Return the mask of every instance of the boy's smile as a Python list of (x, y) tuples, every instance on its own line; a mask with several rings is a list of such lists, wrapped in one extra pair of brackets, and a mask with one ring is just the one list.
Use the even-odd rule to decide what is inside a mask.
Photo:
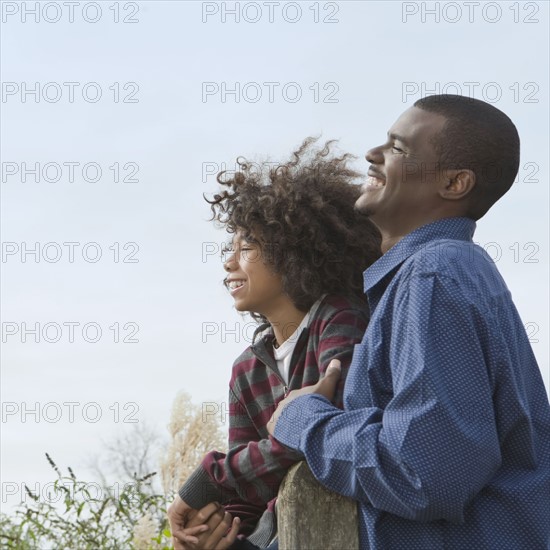
[(242, 279), (235, 279), (228, 277), (225, 281), (227, 287), (232, 295), (233, 295), (241, 289), (244, 285), (246, 281)]

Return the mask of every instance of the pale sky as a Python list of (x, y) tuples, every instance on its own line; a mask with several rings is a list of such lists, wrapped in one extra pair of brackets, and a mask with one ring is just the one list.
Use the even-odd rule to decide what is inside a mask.
[(548, 391), (550, 387), (549, 361), (548, 24), (548, 2), (483, 2), (119, 2), (80, 3), (72, 12), (61, 2), (2, 2), (1, 70), (2, 250), (2, 508), (20, 500), (20, 492), (12, 495), (13, 483), (42, 484), (54, 478), (43, 454), (48, 451), (63, 468), (69, 465), (82, 472), (87, 456), (101, 452), (101, 440), (131, 428), (133, 420), (150, 423), (163, 434), (176, 392), (186, 390), (196, 403), (225, 400), (232, 362), (248, 343), (251, 320), (238, 315), (221, 284), (223, 272), (218, 249), (227, 238), (208, 221), (209, 209), (201, 194), (217, 191), (214, 173), (223, 167), (234, 168), (236, 157), (284, 159), (308, 135), (340, 139), (340, 148), (358, 155), (358, 167), (367, 170), (364, 152), (381, 142), (397, 116), (419, 98), (437, 92), (460, 93), (491, 102), (512, 117), (522, 138), (522, 159), (517, 184), (478, 225), (475, 240), (487, 248), (507, 282), (529, 334)]

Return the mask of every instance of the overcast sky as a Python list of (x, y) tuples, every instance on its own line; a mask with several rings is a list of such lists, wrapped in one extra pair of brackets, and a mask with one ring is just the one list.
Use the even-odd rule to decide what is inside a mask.
[(549, 390), (548, 194), (548, 2), (485, 2), (119, 2), (108, 1), (67, 6), (60, 2), (2, 2), (1, 52), (2, 266), (2, 507), (21, 499), (15, 484), (39, 485), (54, 478), (43, 456), (47, 450), (62, 467), (69, 465), (81, 472), (88, 456), (101, 452), (103, 440), (130, 429), (135, 421), (148, 423), (164, 434), (174, 396), (182, 389), (190, 393), (196, 403), (225, 400), (232, 361), (247, 346), (252, 322), (236, 313), (221, 283), (223, 272), (218, 250), (227, 237), (208, 222), (209, 210), (201, 195), (216, 191), (215, 171), (235, 167), (235, 157), (284, 159), (308, 135), (340, 139), (340, 147), (359, 156), (358, 166), (366, 170), (365, 151), (384, 140), (386, 132), (401, 112), (422, 96), (438, 92), (460, 93), (489, 101), (509, 115), (518, 127), (523, 147), (518, 182), (478, 225), (475, 240), (487, 248), (507, 282), (532, 341), (546, 385)]

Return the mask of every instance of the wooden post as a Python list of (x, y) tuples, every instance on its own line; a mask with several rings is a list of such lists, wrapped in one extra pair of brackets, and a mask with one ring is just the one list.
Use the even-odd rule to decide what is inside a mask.
[(357, 508), (357, 502), (327, 490), (315, 479), (306, 462), (300, 462), (291, 468), (283, 481), (279, 490), (277, 504), (277, 514), (279, 550), (359, 550)]

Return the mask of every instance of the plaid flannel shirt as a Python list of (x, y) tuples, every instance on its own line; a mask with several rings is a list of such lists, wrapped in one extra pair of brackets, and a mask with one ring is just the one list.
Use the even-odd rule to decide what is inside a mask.
[(275, 506), (278, 489), (290, 466), (303, 459), (302, 455), (284, 446), (268, 434), (266, 426), (277, 405), (289, 391), (315, 384), (326, 370), (331, 359), (341, 360), (342, 376), (336, 391), (335, 404), (341, 409), (344, 383), (352, 356), (354, 345), (361, 342), (369, 317), (367, 304), (357, 299), (326, 294), (312, 306), (308, 324), (299, 335), (292, 356), (287, 387), (279, 372), (273, 353), (274, 332), (269, 326), (257, 341), (240, 355), (234, 363), (229, 391), (229, 450), (227, 454), (216, 451), (208, 452), (202, 462), (181, 488), (178, 495), (193, 508), (199, 509), (210, 502), (217, 501), (226, 505), (226, 509), (243, 520), (240, 533), (248, 535), (251, 542), (261, 547), (267, 546), (277, 532)]

